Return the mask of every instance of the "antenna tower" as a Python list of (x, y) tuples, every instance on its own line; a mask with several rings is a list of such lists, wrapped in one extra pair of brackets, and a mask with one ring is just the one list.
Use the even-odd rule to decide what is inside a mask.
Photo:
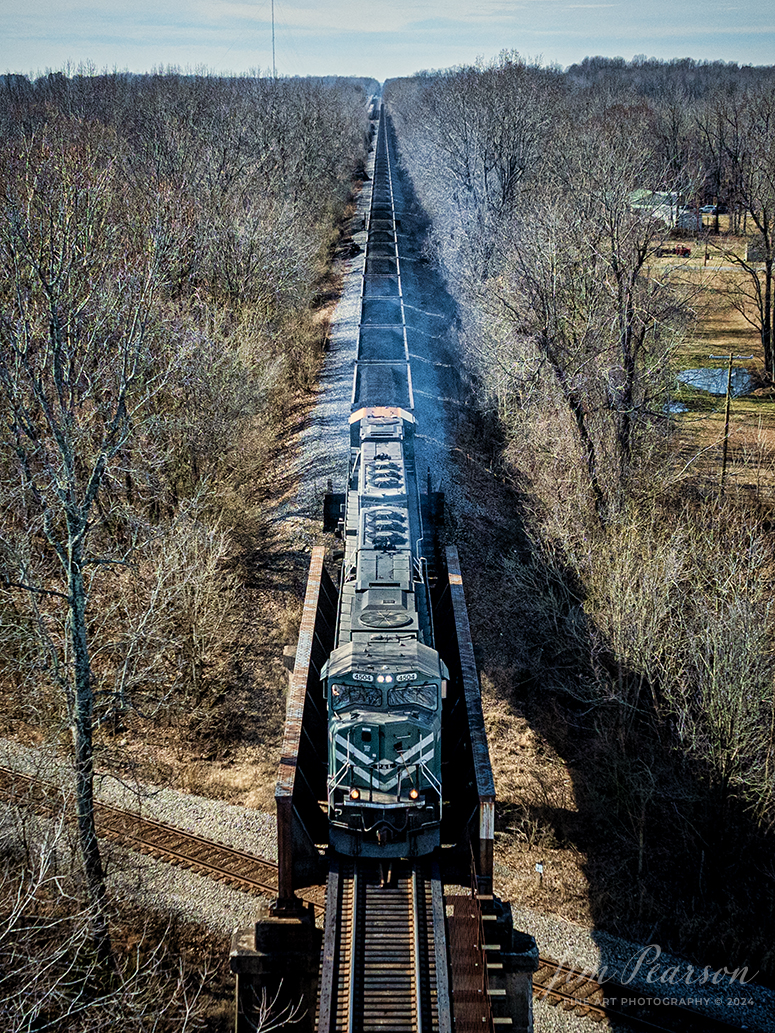
[(275, 27), (274, 4), (274, 0), (272, 0), (271, 7), (272, 37), (272, 72), (273, 78), (276, 78), (276, 69), (275, 46)]

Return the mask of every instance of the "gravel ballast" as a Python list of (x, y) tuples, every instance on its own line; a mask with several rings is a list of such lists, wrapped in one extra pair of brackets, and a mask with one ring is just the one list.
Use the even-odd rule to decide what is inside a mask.
[[(761, 986), (726, 981), (699, 983), (693, 988), (682, 981), (692, 969), (688, 961), (663, 952), (654, 970), (654, 951), (644, 954), (649, 945), (638, 944), (524, 907), (511, 900), (514, 925), (535, 937), (541, 954), (589, 972), (602, 972), (603, 965), (611, 978), (621, 982), (631, 977), (633, 996), (720, 999), (724, 1002), (694, 1006), (747, 1029), (775, 1032), (775, 993)], [(207, 878), (111, 844), (104, 844), (111, 893), (136, 900), (138, 904), (203, 926), (226, 939), (235, 927), (249, 924), (266, 914), (269, 900), (246, 894)], [(112, 776), (97, 776), (97, 794), (99, 801), (134, 810), (138, 805), (143, 815), (271, 860), (276, 860), (276, 825), (274, 816), (168, 788), (124, 786)], [(66, 766), (34, 749), (4, 740), (0, 742), (0, 763), (20, 771), (50, 779), (64, 773)], [(591, 1020), (539, 1001), (535, 1003), (535, 1033), (585, 1033), (601, 1027)], [(672, 984), (661, 984), (660, 977), (675, 972)], [(746, 1001), (728, 1007), (727, 999)], [(634, 972), (640, 957), (645, 959), (638, 972)], [(695, 966), (697, 980), (702, 978), (701, 967)]]
[[(640, 1000), (667, 999), (683, 1002), (694, 1010), (750, 1030), (775, 1031), (775, 993), (764, 987), (730, 978), (710, 967), (706, 972), (702, 965), (695, 965), (652, 944), (639, 944), (520, 906), (512, 900), (511, 909), (515, 927), (529, 932), (536, 940), (540, 954), (599, 978), (606, 976), (632, 991), (631, 998)], [(599, 1029), (599, 1024), (544, 1002), (535, 1002), (535, 1028), (538, 1033)], [(743, 981), (756, 974), (741, 972)], [(562, 982), (558, 980), (558, 989), (562, 989)]]

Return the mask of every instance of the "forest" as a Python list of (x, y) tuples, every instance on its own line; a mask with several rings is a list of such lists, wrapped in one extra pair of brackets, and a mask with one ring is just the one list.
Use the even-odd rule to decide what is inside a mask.
[[(395, 118), (403, 159), (433, 227), (428, 252), (441, 263), (459, 309), (461, 339), (478, 416), (469, 432), (468, 452), (492, 473), (493, 494), (516, 519), (491, 528), (489, 548), (474, 554), (467, 576), (484, 685), (489, 688), (490, 736), (505, 756), (498, 786), (501, 851), (556, 861), (555, 896), (541, 897), (525, 876), (510, 893), (557, 910), (557, 897), (591, 924), (723, 965), (745, 964), (771, 984), (775, 961), (768, 931), (774, 907), (775, 713), (772, 588), (773, 564), (772, 398), (775, 231), (774, 69), (699, 62), (591, 58), (564, 71), (529, 63), (507, 51), (493, 61), (389, 82), (384, 93)], [(675, 378), (683, 363), (727, 367), (727, 352), (749, 354), (757, 378), (745, 411), (755, 443), (735, 480), (718, 474), (735, 434), (724, 434), (724, 402), (699, 389), (680, 396)], [(522, 723), (538, 743), (537, 770), (526, 776), (513, 728)]]
[[(774, 488), (775, 70), (716, 63), (592, 58), (562, 71), (505, 52), (492, 61), (388, 81), (384, 91), (404, 165), (429, 228), (425, 258), (439, 263), (455, 303), (470, 398), (457, 428), (460, 483), (483, 493), (488, 519), (450, 507), (447, 534), (460, 544), (496, 765), (498, 862), (513, 871), (541, 858), (555, 872), (553, 908), (570, 918), (723, 966), (744, 964), (773, 986), (775, 697), (772, 596)], [(126, 934), (132, 901), (111, 899), (93, 817), (94, 772), (157, 779), (163, 767), (136, 769), (137, 743), (165, 756), (173, 782), (195, 753), (199, 772), (253, 727), (240, 708), (246, 692), (263, 697), (262, 728), (282, 722), (283, 674), (256, 681), (248, 652), (260, 645), (278, 661), (298, 619), (303, 581), (275, 547), (265, 512), (283, 491), (288, 420), (301, 420), (319, 382), (329, 316), (341, 283), (341, 242), (368, 149), (366, 104), (378, 84), (366, 79), (278, 79), (167, 72), (101, 75), (80, 71), (0, 78), (0, 735), (68, 758), (73, 777), (62, 792), (78, 821), (40, 827), (7, 808), (0, 829), (4, 866), (0, 939), (0, 1011), (6, 1030), (221, 1030), (230, 1010), (206, 998), (213, 972), (185, 957), (178, 930), (154, 926), (141, 941)], [(754, 429), (725, 434), (721, 401), (700, 390), (676, 391), (676, 371), (716, 353), (754, 352), (755, 391), (731, 409)], [(542, 908), (548, 901), (532, 885), (511, 879), (500, 891)], [(273, 602), (257, 620), (256, 600), (270, 594)]]
[(369, 81), (195, 76), (169, 73), (148, 76), (50, 74), (32, 82), (21, 76), (3, 77), (0, 127), (0, 670), (3, 733), (23, 742), (58, 747), (72, 762), (72, 805), (77, 815), (73, 849), (82, 862), (67, 878), (58, 870), (70, 831), (64, 824), (41, 842), (8, 819), (2, 832), (7, 857), (0, 952), (0, 1010), (4, 1029), (169, 1029), (202, 1028), (197, 995), (163, 948), (113, 942), (118, 903), (109, 900), (93, 810), (95, 766), (110, 766), (130, 778), (120, 744), (164, 726), (197, 743), (214, 735), (207, 723), (237, 675), (231, 658), (245, 574), (235, 542), (247, 540), (260, 552), (265, 534), (260, 502), (273, 474), (265, 460), (277, 447), (284, 411), (315, 382), (326, 336), (320, 309), (332, 289), (331, 263), (357, 172), (365, 159)]

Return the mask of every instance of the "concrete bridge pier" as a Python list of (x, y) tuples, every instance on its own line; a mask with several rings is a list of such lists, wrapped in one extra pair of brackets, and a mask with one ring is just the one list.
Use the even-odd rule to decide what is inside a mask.
[(239, 927), (233, 932), (230, 955), (230, 968), (236, 977), (235, 1020), (234, 1033), (255, 1033), (256, 1028), (293, 1019), (293, 1028), (300, 1033), (314, 1033), (318, 970), (321, 946), (321, 932), (316, 929), (312, 908), (299, 907), (294, 914), (287, 910), (245, 927)]

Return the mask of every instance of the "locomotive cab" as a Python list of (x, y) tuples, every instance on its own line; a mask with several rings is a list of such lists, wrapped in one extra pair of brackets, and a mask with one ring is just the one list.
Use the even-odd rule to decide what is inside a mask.
[(441, 808), (440, 762), (439, 749), (442, 699), (448, 674), (436, 651), (411, 638), (396, 636), (374, 636), (365, 650), (349, 644), (336, 650), (323, 668), (329, 712), (329, 760), (328, 805), (331, 846), (341, 854), (383, 857), (406, 857), (429, 852), (439, 844)]

